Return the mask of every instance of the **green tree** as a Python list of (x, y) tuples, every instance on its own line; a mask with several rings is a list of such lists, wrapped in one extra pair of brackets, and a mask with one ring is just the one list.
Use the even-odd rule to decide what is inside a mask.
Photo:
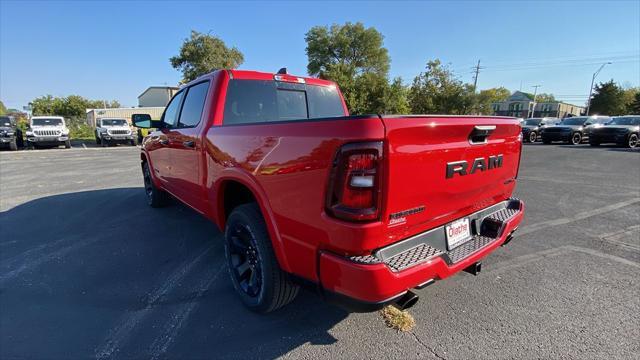
[(627, 113), (630, 114), (640, 114), (640, 91), (639, 91), (635, 93), (633, 101), (628, 105), (628, 108)]
[(624, 97), (624, 90), (612, 80), (608, 81), (608, 82), (597, 84), (595, 88), (594, 94), (591, 99), (590, 114), (617, 115), (625, 115), (627, 108)]
[(330, 27), (324, 26), (317, 26), (312, 28), (306, 33), (305, 40), (307, 44), (306, 51), (308, 58), (307, 70), (310, 75), (336, 82), (340, 87), (351, 114), (398, 112), (407, 108), (406, 92), (400, 79), (395, 79), (390, 85), (388, 78), (390, 60), (387, 49), (383, 45), (384, 36), (373, 27), (366, 28), (362, 23), (352, 23), (348, 22), (343, 25), (334, 24)]
[(75, 117), (84, 117), (86, 113), (86, 109), (107, 107), (108, 108), (115, 108), (120, 107), (120, 103), (115, 100), (108, 101), (104, 100), (90, 100), (78, 95), (70, 95), (66, 97), (54, 97), (50, 95), (46, 95), (35, 99), (31, 102), (32, 106), (32, 111), (34, 115), (55, 115), (72, 118)]
[(231, 48), (227, 47), (223, 40), (217, 37), (207, 34), (200, 33), (192, 30), (190, 38), (184, 40), (178, 55), (170, 58), (170, 62), (172, 66), (182, 72), (183, 76), (182, 82), (186, 83), (202, 75), (217, 69), (231, 69), (236, 68), (244, 62), (244, 55), (235, 47)]
[(1, 100), (0, 103), (0, 115), (5, 115), (7, 112), (7, 110), (3, 102)]
[(556, 100), (553, 94), (547, 93), (540, 93), (535, 96), (535, 101), (536, 103), (555, 102)]
[(511, 93), (509, 90), (503, 87), (499, 87), (497, 88), (493, 88), (482, 90), (476, 95), (476, 107), (475, 112), (479, 114), (486, 115), (490, 115), (494, 113), (492, 106), (493, 103), (505, 101), (510, 97)]
[(422, 114), (467, 114), (473, 111), (474, 99), (473, 86), (469, 84), (465, 84), (461, 81), (457, 79), (447, 66), (443, 66), (440, 61), (438, 59), (427, 62), (426, 71), (421, 73), (415, 77), (412, 85), (409, 91), (409, 101), (412, 112)]

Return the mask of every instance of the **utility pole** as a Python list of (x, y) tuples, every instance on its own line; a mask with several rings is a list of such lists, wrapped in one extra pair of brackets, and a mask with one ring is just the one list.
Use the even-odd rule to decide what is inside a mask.
[(536, 101), (537, 89), (542, 86), (540, 85), (533, 85), (535, 86), (531, 86), (536, 90), (534, 90), (533, 101), (532, 110), (531, 108), (530, 116), (527, 117), (529, 118), (533, 117), (535, 110)]
[(591, 84), (590, 89), (587, 106), (586, 113), (585, 115), (588, 116), (590, 111), (591, 99), (593, 90), (594, 82), (596, 77), (603, 68), (604, 66), (608, 64), (613, 64), (610, 62), (606, 62), (601, 65), (597, 71), (593, 74)]
[(474, 83), (473, 88), (474, 94), (476, 90), (478, 77), (480, 69), (481, 69), (480, 64), (480, 60), (478, 60), (477, 64), (475, 67)]

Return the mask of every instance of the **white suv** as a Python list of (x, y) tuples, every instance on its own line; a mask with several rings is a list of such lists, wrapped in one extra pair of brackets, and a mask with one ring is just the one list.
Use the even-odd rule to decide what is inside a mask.
[(133, 133), (126, 119), (118, 118), (101, 118), (96, 121), (95, 137), (97, 145), (108, 146), (112, 144), (123, 143), (132, 145), (136, 145), (136, 137)]
[(30, 121), (30, 125), (26, 132), (27, 146), (30, 148), (41, 147), (56, 147), (62, 145), (64, 145), (66, 149), (71, 147), (69, 135), (69, 130), (66, 126), (64, 118), (59, 116), (33, 116)]

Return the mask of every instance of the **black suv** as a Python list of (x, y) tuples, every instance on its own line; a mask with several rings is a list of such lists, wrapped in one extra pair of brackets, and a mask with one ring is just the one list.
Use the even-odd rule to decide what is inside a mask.
[(11, 150), (17, 150), (18, 148), (23, 146), (23, 140), (22, 131), (17, 127), (17, 123), (14, 117), (10, 116), (0, 116), (0, 147), (7, 147)]
[(522, 129), (523, 140), (526, 142), (536, 142), (539, 138), (540, 133), (542, 129), (546, 127), (554, 124), (560, 121), (560, 119), (553, 117), (547, 117), (543, 118), (532, 118), (526, 119), (521, 123)]
[(553, 141), (560, 141), (571, 144), (576, 145), (580, 144), (584, 141), (588, 140), (592, 130), (612, 120), (611, 118), (603, 116), (581, 116), (577, 117), (565, 118), (557, 125), (544, 128), (541, 133), (542, 140), (544, 144), (549, 144)]
[(603, 143), (615, 143), (621, 146), (632, 148), (639, 146), (640, 128), (640, 115), (630, 115), (625, 116), (615, 117), (608, 123), (604, 126), (592, 129), (589, 141), (591, 146), (597, 146)]

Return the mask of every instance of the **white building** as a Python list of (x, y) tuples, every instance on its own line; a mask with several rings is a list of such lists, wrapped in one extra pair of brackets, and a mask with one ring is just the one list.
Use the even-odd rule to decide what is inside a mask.
[(166, 106), (174, 95), (178, 92), (179, 88), (170, 86), (151, 86), (138, 96), (138, 106), (141, 107), (166, 107)]

